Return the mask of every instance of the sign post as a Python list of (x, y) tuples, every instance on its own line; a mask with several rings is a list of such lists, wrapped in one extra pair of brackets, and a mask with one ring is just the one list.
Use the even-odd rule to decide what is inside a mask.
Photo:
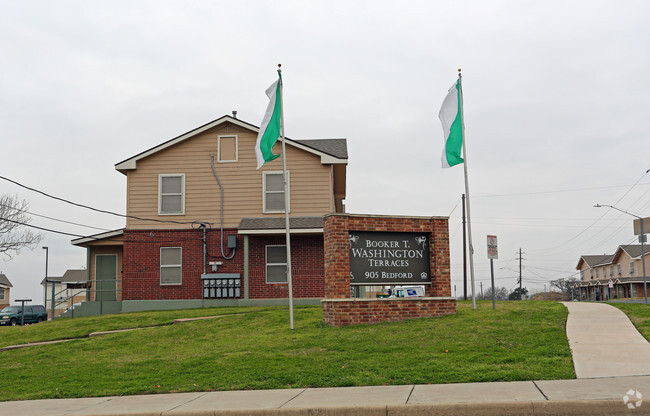
[(495, 288), (495, 282), (494, 275), (493, 260), (498, 259), (498, 255), (497, 236), (493, 235), (487, 235), (487, 253), (490, 260), (491, 280), (492, 294), (492, 298), (493, 310), (496, 310), (495, 303), (495, 295), (496, 297)]

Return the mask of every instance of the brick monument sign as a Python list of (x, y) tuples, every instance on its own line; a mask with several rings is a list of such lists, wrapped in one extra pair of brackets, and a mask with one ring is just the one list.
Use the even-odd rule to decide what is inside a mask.
[[(340, 326), (403, 320), (452, 314), (456, 313), (456, 301), (451, 295), (448, 217), (406, 217), (342, 214), (331, 214), (324, 217), (324, 245), (325, 297), (322, 301), (324, 322), (333, 326)], [(351, 297), (351, 286), (425, 285), (424, 297), (367, 299)]]

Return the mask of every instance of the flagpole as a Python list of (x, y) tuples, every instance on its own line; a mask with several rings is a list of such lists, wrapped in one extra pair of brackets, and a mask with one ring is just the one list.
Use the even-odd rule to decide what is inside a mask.
[(466, 143), (463, 102), (462, 83), (462, 78), (461, 69), (458, 70), (459, 83), (461, 119), (462, 137), (462, 143), (465, 186), (466, 201), (467, 219), (467, 229), (469, 244), (469, 250), (470, 254), (469, 258), (470, 262), (471, 287), (472, 293), (472, 301), (473, 309), (476, 310), (475, 281), (473, 256), (474, 252), (472, 240), (470, 205), (470, 197), (468, 179), (468, 177)]
[(284, 189), (284, 193), (286, 244), (287, 270), (287, 277), (289, 296), (290, 322), (290, 330), (294, 329), (293, 303), (292, 282), (292, 276), (290, 238), (290, 226), (289, 213), (290, 209), (289, 186), (289, 182), (287, 172), (286, 156), (285, 137), (284, 111), (283, 98), (283, 82), (281, 76), (281, 64), (278, 64), (278, 73), (280, 81), (280, 85), (281, 121), (281, 133), (282, 151), (283, 167)]

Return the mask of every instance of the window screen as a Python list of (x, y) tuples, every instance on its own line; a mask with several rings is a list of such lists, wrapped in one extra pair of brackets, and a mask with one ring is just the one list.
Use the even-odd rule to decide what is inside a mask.
[(278, 212), (284, 210), (284, 185), (283, 174), (280, 172), (265, 172), (264, 188), (264, 212)]
[(159, 213), (162, 214), (184, 214), (184, 175), (161, 175), (159, 188), (160, 190)]
[(266, 246), (266, 279), (267, 283), (287, 283), (287, 267), (286, 246), (282, 245), (283, 246)]
[(179, 247), (164, 247), (160, 249), (160, 281), (161, 285), (172, 284), (182, 284), (182, 249)]

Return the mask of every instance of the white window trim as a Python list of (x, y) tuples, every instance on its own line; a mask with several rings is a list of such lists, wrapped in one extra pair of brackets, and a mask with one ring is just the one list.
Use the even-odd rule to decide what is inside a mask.
[[(280, 210), (273, 210), (267, 209), (266, 204), (266, 178), (268, 174), (278, 174), (282, 175), (284, 173), (281, 171), (266, 171), (262, 172), (263, 176), (262, 196), (263, 208), (263, 213), (284, 213), (285, 211), (284, 209)], [(289, 212), (290, 214), (291, 198), (291, 176), (289, 171), (287, 171), (288, 187), (287, 185), (289, 197)]]
[(6, 289), (4, 288), (0, 288), (0, 300), (5, 300), (6, 294)]
[(283, 282), (269, 282), (268, 279), (268, 266), (279, 266), (284, 265), (285, 267), (287, 266), (287, 262), (281, 263), (269, 263), (268, 260), (268, 247), (284, 247), (286, 251), (286, 245), (266, 245), (265, 248), (265, 280), (267, 284), (288, 284), (287, 274), (285, 272), (285, 279), (287, 279)]
[[(238, 135), (234, 134), (230, 135), (219, 135), (218, 137), (217, 150), (218, 155), (217, 159), (218, 163), (233, 163), (238, 162)], [(235, 140), (235, 159), (233, 160), (223, 160), (221, 157), (221, 139), (223, 138), (234, 138)]]
[[(159, 261), (160, 267), (160, 271), (159, 282), (161, 286), (177, 286), (182, 285), (182, 262), (183, 256), (182, 251), (182, 247), (160, 247)], [(162, 249), (179, 249), (181, 252), (181, 264), (174, 264), (162, 265)], [(162, 268), (170, 268), (172, 267), (180, 267), (180, 281), (177, 283), (162, 283)]]
[[(176, 174), (159, 174), (158, 187), (158, 215), (185, 215), (185, 194), (186, 196), (185, 187), (185, 173), (178, 173)], [(181, 212), (167, 213), (162, 213), (162, 179), (165, 177), (178, 177), (181, 176)]]

